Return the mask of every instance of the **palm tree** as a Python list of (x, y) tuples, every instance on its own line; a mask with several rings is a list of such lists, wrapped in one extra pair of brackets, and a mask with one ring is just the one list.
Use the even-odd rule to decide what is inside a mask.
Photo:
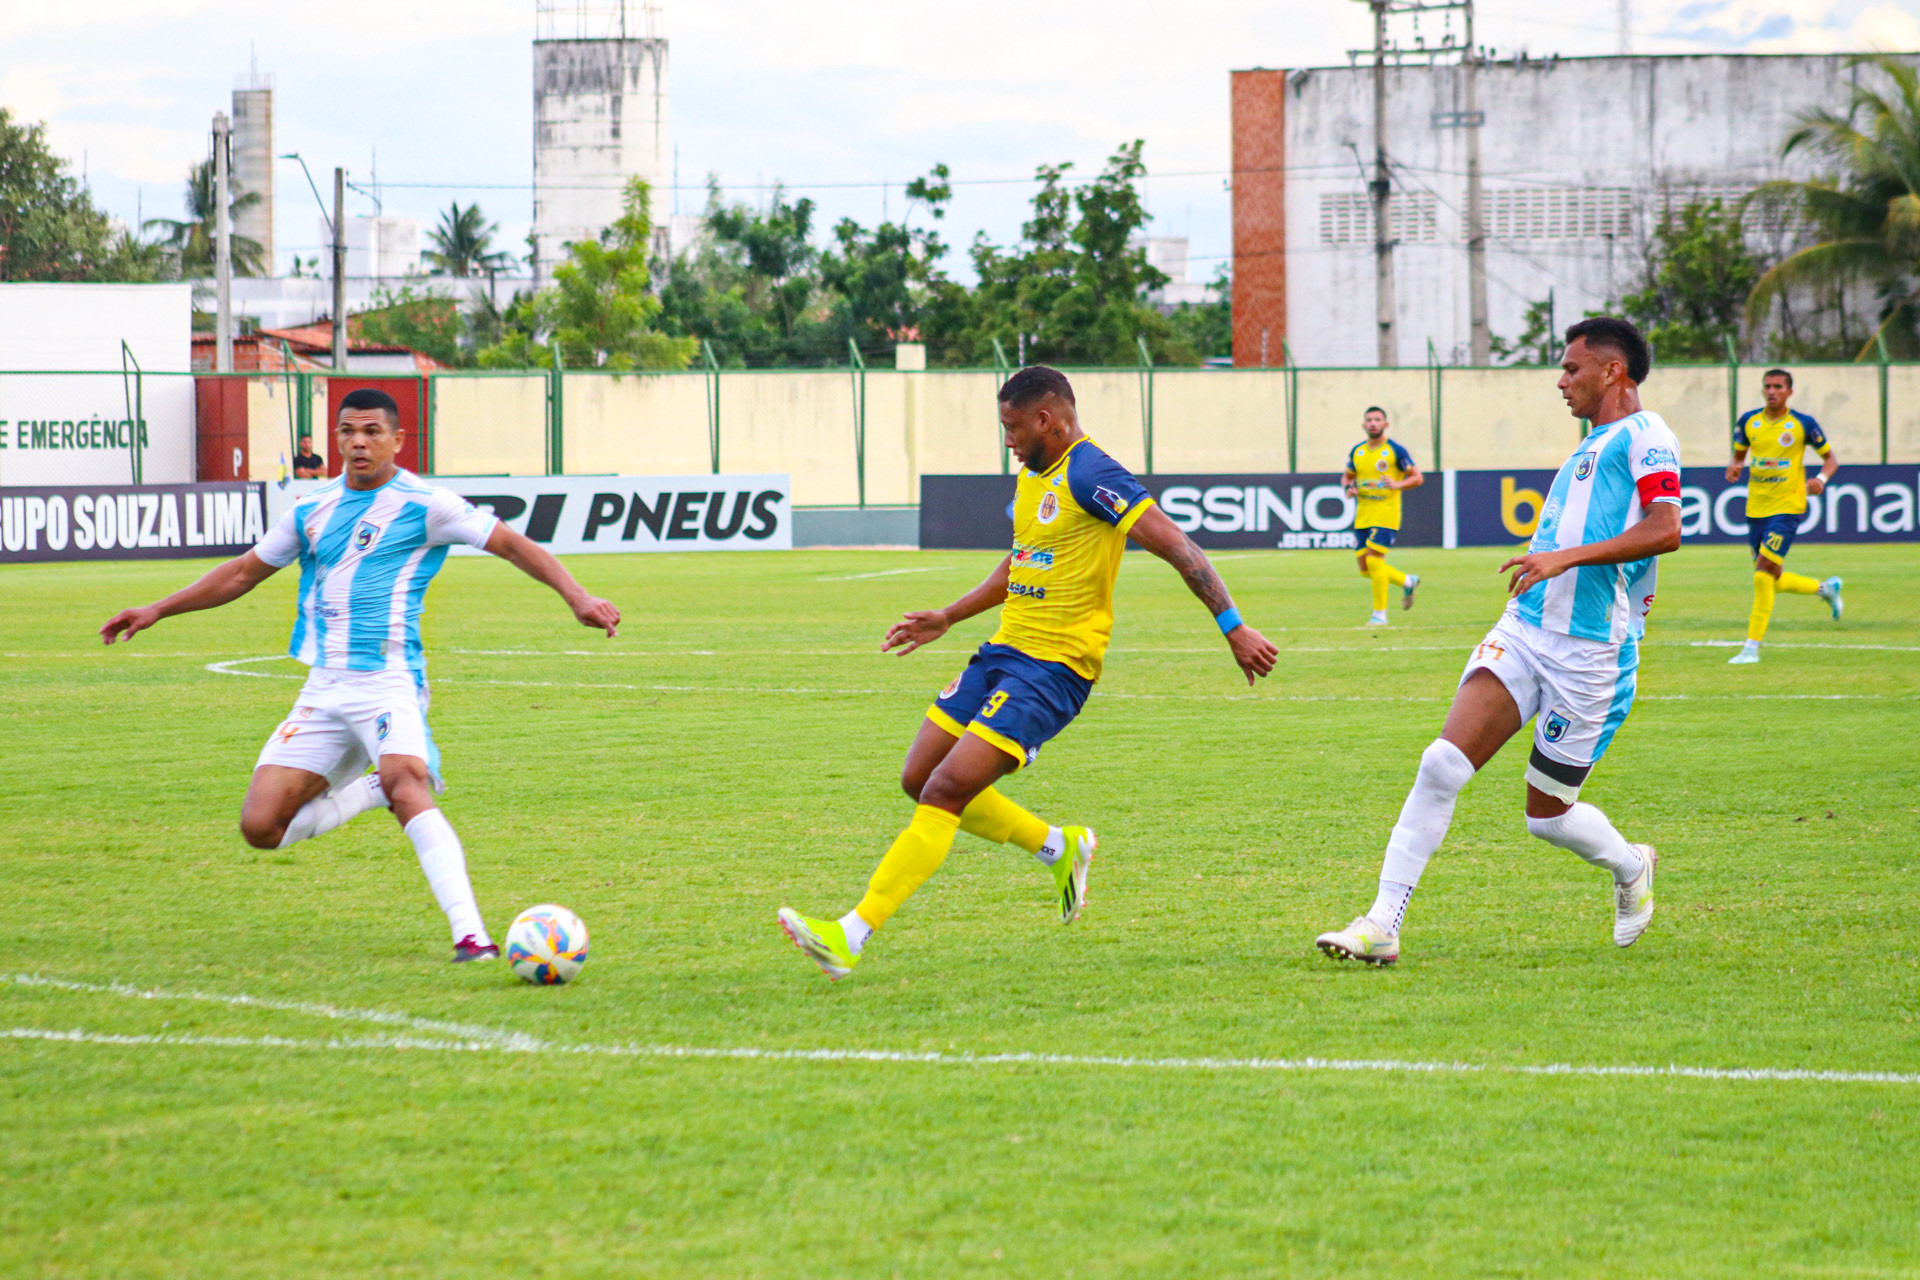
[[(141, 230), (160, 228), (166, 232), (165, 244), (178, 256), (183, 276), (210, 274), (214, 269), (217, 201), (215, 187), (214, 161), (210, 158), (191, 168), (185, 194), (185, 206), (190, 219), (183, 221), (162, 218), (148, 219)], [(230, 232), (230, 250), (234, 274), (245, 276), (265, 275), (264, 249), (256, 240)], [(229, 206), (230, 226), (233, 216), (259, 205), (263, 198), (256, 192), (244, 192), (235, 184)]]
[(1763, 185), (1748, 199), (1778, 209), (1796, 209), (1820, 231), (1820, 242), (1787, 256), (1758, 279), (1747, 300), (1748, 327), (1757, 331), (1774, 297), (1796, 287), (1834, 288), (1856, 280), (1873, 284), (1882, 299), (1881, 325), (1855, 358), (1868, 359), (1883, 335), (1909, 350), (1919, 345), (1920, 292), (1915, 285), (1920, 269), (1920, 71), (1888, 56), (1873, 55), (1852, 59), (1852, 65), (1876, 68), (1892, 82), (1890, 92), (1856, 82), (1845, 114), (1822, 108), (1804, 112), (1782, 147), (1783, 157), (1800, 150), (1833, 162), (1840, 175), (1801, 181), (1778, 181)]
[(493, 237), (498, 230), (498, 223), (486, 221), (476, 202), (463, 209), (455, 200), (448, 211), (442, 213), (439, 225), (427, 234), (432, 247), (426, 255), (439, 269), (457, 277), (467, 277), (475, 271), (500, 270), (511, 263), (511, 255), (491, 250)]

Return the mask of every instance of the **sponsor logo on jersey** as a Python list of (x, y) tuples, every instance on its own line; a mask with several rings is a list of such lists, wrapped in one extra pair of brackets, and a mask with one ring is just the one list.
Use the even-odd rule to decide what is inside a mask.
[(1679, 459), (1674, 451), (1663, 446), (1656, 446), (1649, 449), (1642, 460), (1643, 467), (1652, 470), (1675, 469), (1679, 468)]
[(1046, 587), (1019, 583), (1010, 583), (1008, 587), (1008, 594), (1027, 597), (1037, 600), (1044, 600), (1046, 596)]
[(1563, 504), (1559, 498), (1550, 498), (1543, 506), (1539, 514), (1538, 529), (1541, 533), (1549, 535), (1556, 531), (1558, 521), (1564, 510)]
[(1016, 549), (1011, 562), (1013, 568), (1029, 568), (1037, 570), (1044, 570), (1053, 567), (1055, 555), (1053, 549), (1046, 549), (1021, 547)]
[(388, 737), (391, 727), (391, 714), (383, 711), (376, 719), (376, 733), (378, 741), (383, 741)]
[(1116, 516), (1124, 514), (1130, 505), (1128, 501), (1115, 491), (1100, 485), (1095, 491), (1095, 500), (1105, 506)]
[(1579, 481), (1583, 481), (1592, 475), (1594, 468), (1594, 455), (1590, 452), (1581, 454), (1574, 471), (1574, 478)]
[(1042, 495), (1036, 514), (1037, 521), (1044, 524), (1050, 523), (1057, 517), (1060, 508), (1057, 494), (1050, 490)]
[(379, 533), (379, 527), (370, 522), (362, 522), (357, 529), (354, 541), (356, 549), (364, 550), (370, 546)]
[(1548, 743), (1558, 743), (1564, 738), (1570, 726), (1568, 719), (1554, 710), (1550, 710), (1544, 722), (1543, 735)]

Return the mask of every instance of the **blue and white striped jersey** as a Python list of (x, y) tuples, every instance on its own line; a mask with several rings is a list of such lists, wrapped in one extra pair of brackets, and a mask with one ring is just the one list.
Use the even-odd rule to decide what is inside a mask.
[(301, 561), (298, 610), (289, 648), (291, 656), (312, 666), (356, 671), (407, 670), (423, 681), (425, 669), (419, 627), (426, 587), (444, 562), (447, 547), (457, 542), (483, 549), (498, 521), (450, 491), (425, 484), (415, 474), (402, 470), (375, 490), (354, 490), (338, 478), (300, 498), (253, 549), (263, 561), (278, 568)]
[[(1618, 536), (1640, 521), (1651, 504), (1680, 504), (1678, 441), (1660, 417), (1644, 410), (1593, 430), (1559, 469), (1542, 508), (1529, 552), (1545, 552), (1600, 543)], [(1509, 613), (1546, 630), (1619, 645), (1642, 637), (1656, 589), (1656, 559), (1635, 562), (1580, 567), (1532, 587), (1508, 606)]]

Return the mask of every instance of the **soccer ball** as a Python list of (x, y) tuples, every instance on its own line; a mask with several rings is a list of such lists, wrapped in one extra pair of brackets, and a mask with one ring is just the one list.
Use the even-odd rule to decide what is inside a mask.
[(573, 980), (588, 959), (589, 932), (579, 917), (565, 907), (545, 903), (525, 910), (512, 923), (506, 935), (506, 955), (513, 972), (527, 982), (539, 985), (557, 985)]

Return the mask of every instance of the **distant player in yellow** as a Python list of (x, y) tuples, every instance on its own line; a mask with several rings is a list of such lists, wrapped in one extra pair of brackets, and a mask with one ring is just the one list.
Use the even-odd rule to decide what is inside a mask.
[(1383, 408), (1369, 407), (1363, 415), (1363, 429), (1367, 438), (1350, 450), (1345, 471), (1345, 492), (1356, 501), (1355, 532), (1359, 542), (1357, 557), (1359, 572), (1372, 583), (1372, 612), (1368, 626), (1386, 625), (1390, 586), (1401, 586), (1403, 608), (1411, 609), (1419, 579), (1388, 564), (1385, 553), (1393, 546), (1401, 521), (1401, 491), (1420, 486), (1425, 480), (1408, 449), (1387, 437), (1388, 420)]
[[(1784, 570), (1784, 562), (1807, 508), (1807, 496), (1820, 494), (1841, 463), (1814, 417), (1788, 409), (1794, 383), (1788, 370), (1774, 368), (1763, 374), (1764, 408), (1742, 413), (1735, 426), (1733, 457), (1725, 473), (1728, 482), (1738, 482), (1744, 464), (1750, 468), (1746, 508), (1749, 542), (1754, 554), (1754, 598), (1746, 642), (1729, 664), (1756, 664), (1778, 592), (1817, 595), (1827, 603), (1836, 622), (1843, 615), (1842, 579), (1834, 576), (1822, 581)], [(1825, 460), (1819, 475), (1809, 478), (1804, 474), (1803, 455), (1810, 446)]]
[(869, 938), (945, 860), (958, 830), (1029, 851), (1051, 871), (1061, 922), (1072, 923), (1080, 912), (1096, 839), (1086, 827), (1053, 827), (1003, 796), (992, 784), (1033, 762), (1042, 746), (1077, 716), (1098, 678), (1113, 625), (1112, 592), (1127, 538), (1173, 565), (1211, 613), (1248, 682), (1273, 670), (1277, 648), (1244, 622), (1207, 557), (1156, 504), (1138, 480), (1080, 430), (1071, 385), (1059, 371), (1039, 365), (1015, 373), (998, 392), (1005, 445), (1022, 464), (1013, 505), (1013, 548), (983, 583), (944, 609), (910, 612), (889, 630), (881, 648), (905, 655), (938, 639), (955, 623), (1001, 606), (1001, 626), (930, 706), (902, 770), (902, 787), (917, 805), (910, 825), (893, 841), (858, 905), (837, 920), (810, 918), (783, 906), (777, 919), (792, 941), (834, 981), (853, 970)]

